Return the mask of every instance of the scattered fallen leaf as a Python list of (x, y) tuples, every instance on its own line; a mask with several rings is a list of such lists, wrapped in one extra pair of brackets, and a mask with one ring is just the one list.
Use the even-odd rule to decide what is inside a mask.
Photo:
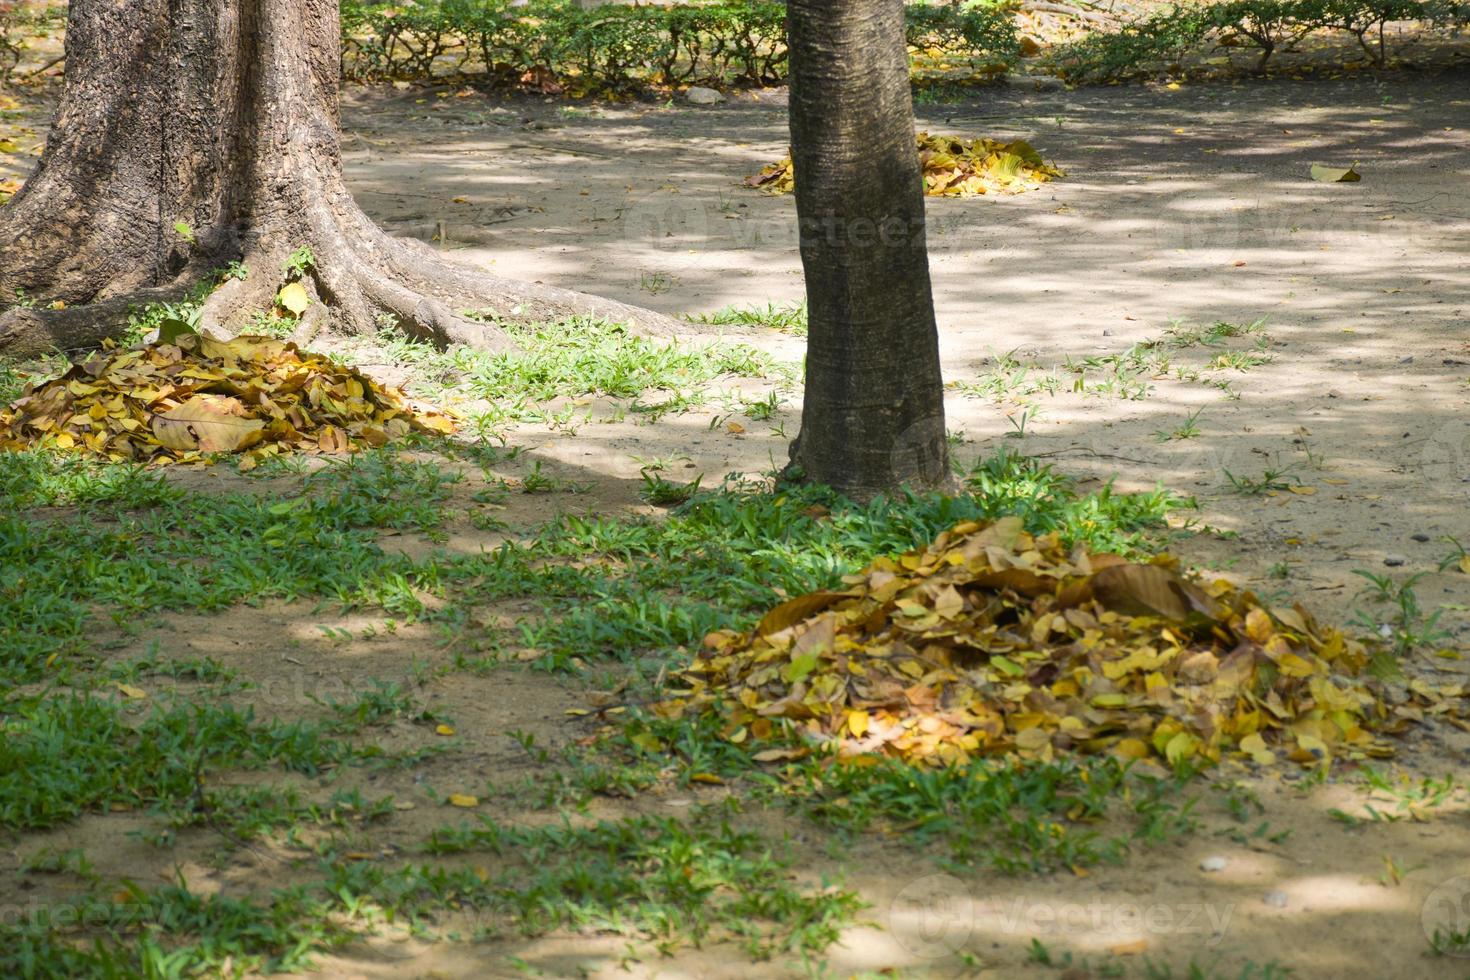
[(283, 286), (277, 295), (277, 301), (280, 306), (299, 318), (309, 307), (311, 302), (310, 297), (302, 283), (298, 281), (294, 281)]
[(1319, 182), (1333, 183), (1338, 182), (1356, 182), (1361, 180), (1361, 175), (1356, 171), (1355, 166), (1346, 168), (1338, 168), (1313, 164), (1310, 172), (1312, 180)]
[(455, 793), (448, 796), (446, 801), (453, 806), (463, 808), (472, 808), (479, 805), (479, 801), (477, 797), (472, 795)]

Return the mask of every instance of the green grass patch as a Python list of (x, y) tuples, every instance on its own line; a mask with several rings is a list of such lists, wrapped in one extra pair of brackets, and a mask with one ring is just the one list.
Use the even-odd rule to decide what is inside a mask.
[(150, 891), (129, 884), (123, 897), (91, 898), (34, 907), (33, 914), (0, 921), (0, 973), (27, 978), (225, 976), (309, 969), (312, 956), (393, 921), (426, 938), (482, 940), (514, 936), (534, 937), (561, 930), (593, 930), (648, 944), (661, 953), (715, 941), (731, 941), (756, 960), (787, 954), (809, 960), (830, 946), (863, 906), (856, 896), (839, 888), (797, 882), (790, 857), (778, 855), (760, 835), (731, 828), (728, 817), (699, 809), (686, 821), (637, 817), (576, 827), (567, 824), (531, 829), (504, 826), (489, 820), (434, 832), (425, 847), (428, 855), (490, 859), (496, 868), (430, 862), (390, 868), (364, 861), (322, 861), (314, 883), (261, 895), (199, 895), (178, 884)]
[(333, 764), (383, 753), (371, 748), (360, 751), (335, 737), (335, 730), (325, 725), (257, 721), (251, 712), (216, 705), (159, 707), (137, 722), (129, 720), (117, 700), (76, 694), (10, 700), (0, 714), (4, 737), (0, 747), (0, 826), (10, 830), (46, 828), (74, 819), (82, 813), (115, 804), (130, 808), (172, 811), (184, 806), (203, 814), (215, 808), (201, 778), (222, 768), (256, 768), (273, 763), (310, 776)]
[[(59, 655), (83, 652), (94, 608), (110, 616), (121, 626), (130, 626), (139, 614), (159, 610), (212, 610), (243, 601), (328, 597), (345, 604), (368, 603), (408, 617), (422, 608), (414, 589), (433, 586), (435, 568), (382, 552), (376, 543), (377, 527), (420, 528), (440, 521), (437, 503), (449, 479), (427, 464), (406, 463), (387, 453), (364, 455), (304, 482), (304, 494), (280, 501), (243, 493), (216, 495), (191, 492), (172, 485), (155, 472), (36, 452), (0, 453), (0, 674), (16, 682), (36, 680)], [(67, 504), (77, 509), (71, 514), (22, 513), (22, 509)]]
[(467, 411), (471, 425), (483, 437), (498, 436), (515, 423), (538, 423), (565, 430), (590, 420), (590, 411), (577, 412), (578, 405), (549, 403), (597, 396), (626, 402), (614, 418), (629, 415), (648, 422), (704, 404), (710, 384), (724, 377), (763, 378), (774, 374), (790, 378), (794, 369), (747, 345), (720, 341), (689, 344), (652, 340), (631, 333), (626, 326), (588, 318), (535, 326), (502, 325), (516, 340), (517, 350), (490, 353), (459, 346), (443, 350), (390, 329), (379, 332), (372, 342), (372, 359), (386, 356), (395, 363), (412, 367), (421, 378), (413, 390), (427, 397), (439, 397), (452, 388), (457, 396), (483, 398), (490, 406)]
[[(696, 641), (711, 629), (742, 624), (785, 596), (827, 587), (878, 555), (907, 551), (958, 521), (1019, 513), (1033, 533), (1053, 531), (1098, 551), (1138, 554), (1169, 512), (1189, 502), (1162, 490), (1144, 494), (1078, 493), (1065, 477), (1024, 457), (1000, 454), (974, 467), (963, 496), (907, 495), (859, 506), (816, 487), (778, 491), (736, 482), (692, 500), (663, 521), (566, 517), (536, 531), (525, 545), (511, 542), (484, 556), (441, 556), (415, 561), (377, 546), (377, 528), (436, 531), (443, 522), (443, 504), (454, 478), (431, 463), (404, 461), (392, 453), (370, 453), (303, 477), (301, 494), (276, 501), (246, 493), (202, 494), (175, 487), (155, 472), (35, 452), (0, 454), (0, 669), (16, 683), (39, 679), (60, 656), (84, 652), (94, 610), (127, 627), (148, 611), (217, 609), (239, 602), (313, 597), (382, 608), (396, 617), (413, 618), (423, 611), (421, 589), (454, 599), (436, 618), (452, 628), (473, 604), (528, 595), (546, 600), (547, 615), (525, 623), (520, 642), (543, 651), (548, 667), (606, 656), (626, 659)], [(22, 513), (23, 509), (62, 505), (77, 509), (64, 517)]]
[[(906, 494), (860, 506), (817, 487), (753, 493), (732, 482), (719, 492), (699, 496), (665, 519), (637, 521), (568, 517), (541, 531), (529, 548), (506, 547), (490, 558), (469, 560), (463, 568), (478, 567), (471, 588), (485, 599), (522, 594), (529, 568), (540, 558), (561, 561), (539, 573), (549, 592), (548, 615), (524, 626), (523, 644), (542, 650), (550, 666), (565, 666), (573, 657), (628, 656), (650, 649), (697, 643), (709, 630), (744, 625), (785, 597), (830, 587), (877, 556), (903, 552), (926, 542), (958, 521), (1020, 515), (1031, 533), (1057, 532), (1069, 543), (1086, 543), (1091, 550), (1136, 556), (1148, 551), (1150, 530), (1160, 528), (1170, 512), (1193, 503), (1162, 489), (1140, 494), (1117, 494), (1109, 486), (1085, 495), (1057, 471), (1018, 455), (1002, 453), (983, 460), (966, 476), (964, 494), (956, 496)], [(592, 554), (613, 560), (601, 569), (568, 564)], [(568, 613), (566, 599), (580, 599)]]
[[(1133, 849), (1172, 840), (1195, 829), (1194, 801), (1182, 792), (1191, 774), (1166, 775), (1110, 757), (1047, 762), (1006, 758), (976, 760), (963, 766), (916, 767), (900, 760), (874, 757), (844, 760), (813, 752), (794, 727), (781, 721), (768, 742), (732, 744), (720, 719), (705, 715), (671, 720), (636, 711), (615, 735), (557, 758), (540, 750), (545, 773), (535, 780), (543, 807), (587, 806), (594, 796), (631, 796), (660, 781), (693, 787), (716, 776), (743, 798), (786, 809), (846, 839), (865, 833), (922, 845), (940, 844), (939, 864), (956, 871), (991, 870), (1006, 874), (1041, 873), (1122, 861)], [(764, 749), (808, 750), (793, 760), (763, 765), (753, 759)], [(511, 791), (523, 802), (538, 799), (524, 786)]]
[[(482, 817), (480, 823), (435, 831), (425, 848), (432, 854), (486, 853), (507, 861), (509, 866), (493, 877), (462, 873), (448, 890), (489, 911), (488, 931), (495, 934), (507, 926), (533, 936), (554, 930), (590, 928), (644, 939), (663, 952), (711, 938), (735, 938), (753, 958), (764, 959), (781, 952), (816, 954), (830, 945), (861, 905), (853, 895), (834, 888), (800, 886), (792, 876), (790, 858), (779, 857), (759, 834), (732, 829), (729, 816), (700, 810), (688, 822), (667, 818), (638, 817), (586, 826), (510, 827)], [(420, 867), (386, 875), (357, 866), (351, 869), (369, 882), (344, 882), (355, 891), (394, 895), (395, 903), (417, 892), (445, 892), (444, 884), (434, 885), (435, 871)]]
[(791, 304), (768, 303), (764, 306), (749, 305), (743, 306), (729, 305), (711, 313), (690, 315), (688, 319), (695, 323), (711, 325), (733, 325), (763, 327), (776, 330), (793, 336), (805, 337), (808, 330), (808, 308), (805, 300)]

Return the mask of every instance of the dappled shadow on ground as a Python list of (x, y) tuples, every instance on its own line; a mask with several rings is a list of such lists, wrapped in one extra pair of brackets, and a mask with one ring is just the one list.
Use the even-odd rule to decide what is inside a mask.
[[(1006, 447), (1047, 457), (1078, 477), (1198, 493), (1201, 521), (1236, 536), (1180, 536), (1173, 545), (1189, 562), (1231, 575), (1274, 598), (1293, 595), (1337, 621), (1357, 602), (1355, 569), (1426, 576), (1416, 585), (1426, 606), (1450, 604), (1441, 623), (1469, 641), (1470, 576), (1437, 569), (1451, 535), (1470, 545), (1470, 349), (1462, 327), (1470, 293), (1467, 253), (1470, 106), (1463, 73), (986, 98), (982, 105), (920, 107), (930, 130), (1030, 138), (1071, 175), (1040, 193), (998, 200), (932, 202), (933, 252), (948, 377), (972, 383), (994, 375), (1002, 351), (1069, 380), (1064, 358), (1123, 354), (1134, 342), (1163, 337), (1169, 320), (1250, 322), (1266, 314), (1262, 350), (1274, 359), (1242, 371), (1205, 368), (1219, 350), (1254, 350), (1250, 338), (1176, 351), (1171, 368), (1143, 376), (1146, 397), (1002, 390), (988, 398), (952, 393), (947, 409), (964, 460)], [(1169, 962), (1180, 977), (1191, 960), (1238, 977), (1245, 962), (1291, 964), (1300, 976), (1427, 977), (1444, 964), (1425, 957), (1424, 916), (1465, 896), (1464, 813), (1345, 827), (1328, 809), (1361, 813), (1362, 796), (1337, 783), (1304, 792), (1294, 772), (1252, 778), (1265, 810), (1237, 823), (1215, 790), (1200, 786), (1202, 828), (1179, 843), (1139, 849), (1125, 867), (1026, 880), (949, 874), (899, 837), (846, 844), (782, 817), (748, 811), (740, 820), (790, 843), (800, 872), (814, 881), (838, 870), (870, 902), (873, 927), (851, 931), (829, 957), (831, 971), (960, 975), (962, 949), (999, 977), (1065, 975), (1028, 959), (1030, 942), (1141, 975), (1137, 954)], [(461, 256), (497, 269), (679, 311), (799, 297), (791, 205), (735, 186), (785, 147), (780, 107), (748, 104), (705, 112), (620, 107), (595, 120), (523, 103), (493, 118), (494, 104), (416, 96), (368, 99), (348, 112), (351, 179), (370, 212), (398, 230), (468, 243)], [(109, 656), (212, 656), (258, 684), (239, 699), (267, 717), (319, 719), (381, 678), (457, 722), (465, 754), (359, 784), (411, 803), (380, 838), (406, 851), (431, 827), (455, 821), (432, 797), (531, 771), (506, 731), (523, 728), (558, 748), (590, 730), (562, 713), (583, 706), (585, 691), (504, 665), (482, 676), (451, 666), (457, 643), (537, 615), (528, 602), (466, 610), (457, 636), (301, 603), (151, 622)], [(676, 460), (673, 480), (777, 468), (797, 427), (799, 395), (784, 390), (785, 405), (759, 421), (719, 402), (650, 425), (596, 420), (564, 432), (522, 425), (510, 437), (527, 452), (498, 471), (520, 484), (539, 461), (552, 493), (512, 495), (492, 513), (511, 527), (476, 528), (476, 467), (467, 466), (442, 538), (384, 534), (384, 550), (474, 556), (558, 513), (649, 514), (638, 469), (650, 458)], [(740, 975), (801, 972), (791, 957), (751, 967), (725, 947), (625, 964), (623, 941), (571, 934), (470, 944), (366, 941), (322, 962), (321, 976), (507, 975), (512, 956), (550, 975)], [(210, 857), (218, 842), (202, 830), (181, 835), (183, 862), (202, 888), (281, 882), (285, 861), (252, 853), (220, 872)], [(1399, 762), (1413, 774), (1443, 776), (1465, 758), (1463, 735), (1437, 727), (1411, 737)], [(726, 790), (714, 786), (653, 791), (634, 801), (596, 801), (593, 816), (685, 813), (691, 802), (717, 802)], [(105, 843), (139, 824), (135, 814), (89, 816), (76, 830), (26, 837), (20, 849)], [(443, 743), (432, 727), (403, 715), (373, 734), (401, 750)], [(290, 487), (219, 472), (176, 474), (193, 486), (285, 493)], [(1359, 161), (1362, 184), (1314, 185), (1307, 166)], [(1411, 670), (1440, 682), (1464, 677), (1464, 662), (1422, 656)], [(755, 333), (739, 338), (796, 359), (800, 341)], [(1232, 491), (1230, 477), (1260, 481), (1273, 468), (1283, 486), (1250, 495)], [(1185, 365), (1231, 383), (1238, 397), (1173, 372)], [(742, 382), (740, 396), (757, 401), (776, 385)], [(1168, 438), (1198, 410), (1198, 436)], [(577, 406), (605, 419), (617, 415), (601, 400)], [(147, 861), (150, 850), (117, 848), (119, 859)], [(1228, 858), (1218, 873), (1198, 868), (1210, 855)], [(1385, 858), (1407, 873), (1396, 885)]]
[[(1470, 174), (1470, 103), (1464, 68), (1436, 74), (1360, 74), (1314, 81), (1285, 79), (1017, 94), (982, 91), (968, 104), (919, 106), (919, 125), (929, 131), (1030, 139), (1069, 176), (1032, 194), (993, 199), (929, 201), (930, 239), (947, 377), (962, 382), (993, 372), (998, 352), (1050, 369), (1072, 358), (1123, 353), (1132, 343), (1160, 336), (1170, 321), (1266, 320), (1274, 361), (1235, 378), (1239, 402), (1201, 386), (1157, 381), (1144, 401), (1032, 397), (1040, 407), (1020, 441), (1027, 451), (1054, 453), (1074, 469), (1144, 485), (1158, 480), (1212, 499), (1236, 477), (1289, 467), (1317, 497), (1253, 499), (1207, 510), (1210, 521), (1292, 561), (1297, 544), (1327, 537), (1330, 586), (1342, 586), (1349, 566), (1403, 556), (1414, 570), (1431, 569), (1442, 535), (1470, 536), (1458, 514), (1470, 498), (1470, 351), (1463, 329), (1470, 303), (1470, 218), (1462, 193)], [(785, 149), (785, 116), (778, 92), (707, 110), (645, 106), (578, 107), (362, 93), (346, 114), (353, 186), (375, 215), (404, 231), (443, 235), (462, 259), (675, 312), (801, 297), (792, 201), (744, 189), (738, 182)], [(784, 461), (784, 437), (752, 433), (739, 448), (720, 432), (698, 432), (700, 419), (686, 430), (700, 444), (700, 471), (736, 460), (746, 470)], [(982, 445), (1013, 429), (1022, 398), (949, 400), (950, 426)], [(1308, 178), (1312, 163), (1353, 164), (1365, 175), (1361, 183), (1320, 184)], [(1202, 411), (1197, 439), (1157, 441), (1195, 411)], [(677, 443), (679, 431), (661, 426), (633, 437)], [(576, 453), (604, 442), (595, 428), (579, 433)]]
[[(919, 125), (934, 132), (1028, 138), (1069, 172), (1069, 178), (1033, 194), (990, 200), (930, 200), (929, 212), (940, 320), (950, 334), (977, 334), (1019, 318), (1057, 343), (1096, 327), (1123, 327), (1126, 314), (1143, 319), (1209, 316), (1288, 303), (1298, 315), (1316, 318), (1433, 314), (1436, 299), (1452, 303), (1470, 287), (1465, 270), (1422, 258), (1465, 247), (1469, 220), (1459, 193), (1469, 161), (1470, 108), (1463, 70), (1439, 75), (1360, 75), (1314, 82), (1284, 80), (1013, 95), (982, 91), (967, 104), (919, 106)], [(785, 114), (776, 95), (707, 110), (626, 106), (574, 108), (462, 98), (390, 100), (364, 93), (346, 115), (352, 184), (371, 212), (392, 226), (430, 238), (440, 233), (465, 259), (674, 311), (800, 296), (791, 198), (770, 198), (738, 184), (786, 148)], [(1307, 178), (1311, 163), (1354, 163), (1368, 175), (1359, 185), (1322, 185)]]

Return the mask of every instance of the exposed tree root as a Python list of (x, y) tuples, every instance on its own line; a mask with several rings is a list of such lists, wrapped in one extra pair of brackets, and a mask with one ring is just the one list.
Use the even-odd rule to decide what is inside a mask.
[(187, 291), (181, 284), (147, 290), (86, 305), (59, 309), (41, 308), (14, 308), (0, 314), (0, 352), (16, 356), (29, 356), (59, 350), (69, 352), (98, 346), (104, 338), (117, 335), (125, 329), (130, 311), (150, 303), (178, 301)]
[(122, 332), (130, 308), (183, 297), (215, 267), (242, 259), (250, 276), (227, 282), (209, 296), (201, 313), (202, 326), (229, 335), (247, 327), (255, 313), (273, 307), (288, 255), (306, 246), (315, 260), (300, 278), (311, 299), (297, 335), (307, 340), (326, 330), (368, 334), (387, 324), (433, 342), (502, 350), (513, 343), (499, 323), (549, 321), (584, 315), (632, 323), (642, 334), (673, 335), (681, 325), (667, 316), (579, 292), (508, 280), (453, 264), (422, 244), (395, 239), (378, 228), (354, 202), (343, 178), (338, 127), (339, 31), (336, 0), (188, 0), (117, 4), (96, 0), (76, 0), (68, 10), (66, 87), (40, 164), (0, 215), (0, 305), (21, 291), (42, 306), (0, 313), (0, 352), (25, 353), (93, 346)]
[[(371, 332), (387, 324), (442, 346), (458, 344), (485, 350), (509, 350), (515, 343), (496, 323), (534, 323), (577, 317), (592, 317), (629, 323), (635, 332), (646, 336), (673, 337), (681, 328), (679, 321), (660, 313), (575, 291), (498, 277), (442, 259), (420, 243), (394, 239), (372, 228), (362, 247), (351, 247), (341, 238), (314, 251), (318, 263), (302, 281), (314, 302), (301, 317), (296, 339), (306, 342), (329, 330), (346, 334)], [(199, 263), (190, 263), (191, 274), (165, 286), (149, 288), (85, 305), (60, 308), (16, 308), (0, 315), (0, 350), (15, 356), (89, 348), (121, 333), (131, 312), (151, 303), (177, 301), (185, 297)], [(201, 313), (200, 326), (225, 337), (243, 332), (257, 312), (271, 308), (283, 280), (278, 256), (259, 256), (245, 261), (250, 278), (228, 280), (208, 297)], [(462, 311), (482, 312), (484, 320), (463, 315)]]

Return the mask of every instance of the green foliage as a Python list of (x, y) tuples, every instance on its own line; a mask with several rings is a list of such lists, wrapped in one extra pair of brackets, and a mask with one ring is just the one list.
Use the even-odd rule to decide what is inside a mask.
[(737, 937), (750, 955), (761, 960), (779, 952), (821, 952), (862, 905), (853, 894), (836, 889), (801, 887), (760, 837), (700, 810), (689, 823), (667, 818), (639, 817), (584, 826), (512, 827), (482, 817), (479, 825), (440, 829), (431, 836), (427, 849), (433, 855), (487, 852), (511, 863), (510, 869), (493, 879), (414, 866), (395, 873), (354, 864), (342, 887), (376, 896), (389, 894), (396, 905), (412, 905), (436, 894), (451, 894), (481, 912), (487, 932), (513, 924), (522, 934), (537, 935), (553, 930), (592, 929), (648, 939), (663, 953), (685, 943), (698, 944), (716, 930)]
[(299, 723), (257, 722), (251, 713), (215, 706), (182, 706), (157, 709), (139, 723), (126, 718), (116, 699), (75, 695), (11, 700), (0, 713), (4, 734), (0, 749), (0, 827), (10, 830), (44, 828), (70, 820), (85, 811), (109, 804), (208, 813), (215, 790), (206, 790), (200, 781), (203, 775), (221, 767), (256, 767), (275, 761), (294, 771), (310, 774), (354, 756), (348, 743), (332, 740), (324, 728)]
[(732, 325), (765, 327), (795, 336), (806, 336), (808, 328), (808, 308), (804, 299), (801, 303), (781, 305), (769, 302), (764, 306), (727, 306), (711, 313), (690, 315), (691, 322), (714, 325)]
[(1091, 33), (1057, 50), (1052, 59), (1064, 76), (1080, 80), (1103, 80), (1130, 77), (1178, 65), (1187, 57), (1211, 47), (1248, 45), (1260, 53), (1257, 68), (1264, 68), (1276, 51), (1288, 50), (1313, 31), (1342, 31), (1353, 35), (1370, 58), (1379, 66), (1386, 64), (1388, 55), (1384, 26), (1393, 21), (1422, 21), (1453, 27), (1464, 25), (1470, 5), (1451, 0), (1228, 0), (1224, 2), (1189, 2), (1159, 9), (1148, 16), (1128, 22), (1117, 32)]
[[(333, 915), (335, 903), (310, 898), (303, 889), (283, 889), (260, 902), (235, 896), (194, 894), (182, 885), (170, 885), (150, 892), (129, 883), (118, 897), (86, 899), (45, 907), (40, 914), (0, 922), (0, 974), (31, 980), (67, 980), (74, 977), (119, 978), (232, 977), (302, 970), (310, 965), (310, 952), (344, 943), (352, 935)], [(79, 942), (91, 929), (102, 934), (93, 942)]]
[(1392, 644), (1392, 661), (1384, 665), (1390, 675), (1398, 675), (1397, 662), (1421, 648), (1432, 647), (1449, 639), (1451, 633), (1438, 625), (1444, 609), (1428, 613), (1424, 610), (1414, 587), (1425, 573), (1415, 574), (1398, 583), (1387, 575), (1355, 569), (1354, 573), (1368, 582), (1356, 598), (1366, 599), (1377, 606), (1387, 606), (1391, 611), (1386, 615), (1376, 615), (1360, 610), (1355, 613), (1353, 623), (1368, 632), (1377, 634)]
[(1002, 5), (973, 4), (951, 5), (910, 4), (905, 8), (906, 40), (911, 48), (936, 49), (1007, 65), (1015, 62), (1020, 56), (1019, 36), (1011, 13)]
[(225, 266), (214, 269), (202, 280), (190, 287), (180, 299), (174, 302), (162, 302), (152, 303), (129, 310), (126, 329), (119, 339), (122, 346), (129, 346), (139, 342), (152, 331), (162, 329), (166, 323), (187, 331), (197, 330), (205, 301), (214, 290), (230, 279), (243, 280), (248, 278), (248, 269), (239, 262), (231, 262)]
[(27, 384), (39, 383), (63, 372), (68, 365), (67, 359), (59, 354), (30, 360), (22, 360), (0, 357), (0, 406), (7, 405), (22, 395)]
[(537, 936), (558, 930), (596, 931), (648, 942), (662, 953), (712, 940), (735, 940), (752, 958), (819, 955), (852, 922), (863, 903), (849, 891), (798, 881), (787, 859), (775, 855), (760, 835), (731, 828), (727, 818), (700, 808), (688, 822), (648, 817), (604, 821), (588, 826), (511, 827), (483, 819), (479, 825), (440, 829), (430, 837), (430, 854), (494, 854), (498, 870), (424, 863), (390, 868), (366, 861), (320, 862), (313, 882), (264, 894), (198, 895), (180, 883), (149, 891), (131, 883), (109, 898), (85, 897), (71, 905), (42, 906), (37, 914), (0, 921), (0, 974), (24, 978), (238, 976), (301, 970), (310, 966), (312, 953), (333, 948), (385, 921), (403, 922), (421, 936), (482, 939), (512, 935)]
[[(576, 91), (625, 90), (648, 84), (724, 83), (773, 84), (786, 78), (785, 4), (765, 2), (658, 5), (603, 5), (587, 8), (573, 0), (536, 0), (519, 7), (506, 0), (442, 0), (388, 7), (348, 0), (342, 4), (343, 75), (352, 80), (423, 79), (441, 76), (515, 80), (526, 74), (560, 78)], [(959, 56), (1009, 64), (1018, 56), (1018, 40), (1011, 14), (987, 6), (921, 6), (908, 6), (908, 39), (915, 46), (940, 47)]]
[(948, 863), (957, 868), (984, 868), (1011, 874), (1048, 871), (1119, 861), (1128, 849), (1127, 837), (1105, 837), (1086, 827), (1107, 817), (1113, 800), (1126, 800), (1133, 815), (1133, 837), (1158, 842), (1192, 829), (1192, 800), (1179, 806), (1165, 800), (1180, 790), (1178, 781), (1129, 777), (1127, 766), (1113, 759), (1041, 764), (1016, 761), (976, 761), (963, 768), (950, 767), (923, 769), (890, 759), (871, 766), (844, 765), (804, 766), (790, 791), (798, 806), (819, 823), (852, 831), (899, 827), (916, 842), (938, 837), (951, 849)]
[[(308, 479), (306, 495), (279, 503), (248, 494), (216, 496), (179, 490), (154, 471), (38, 452), (0, 452), (0, 675), (14, 681), (38, 679), (48, 660), (83, 649), (93, 609), (101, 608), (121, 624), (137, 613), (166, 608), (217, 609), (238, 601), (273, 597), (328, 596), (343, 602), (370, 601), (405, 615), (421, 607), (410, 583), (416, 566), (405, 558), (385, 555), (377, 545), (375, 527), (422, 528), (441, 519), (434, 506), (445, 480), (432, 466), (400, 462), (388, 454), (364, 453), (326, 478)], [(40, 519), (22, 509), (67, 504), (77, 509), (67, 521)]]
[[(649, 420), (696, 406), (705, 398), (704, 386), (724, 376), (760, 378), (780, 367), (766, 354), (748, 345), (722, 342), (683, 345), (649, 340), (630, 333), (623, 324), (578, 319), (562, 323), (525, 327), (512, 324), (502, 325), (517, 339), (517, 349), (495, 354), (458, 346), (447, 351), (392, 330), (381, 331), (374, 340), (377, 347), (395, 362), (413, 366), (442, 385), (458, 384), (487, 402), (488, 407), (469, 416), (482, 436), (498, 435), (513, 422), (539, 422), (555, 428), (571, 428), (576, 406), (567, 404), (558, 415), (546, 406), (551, 400), (597, 396), (631, 400), (626, 409)], [(664, 396), (654, 401), (643, 400), (654, 393)]]
[[(718, 492), (698, 496), (665, 520), (624, 521), (568, 516), (543, 530), (529, 549), (504, 548), (489, 559), (466, 559), (463, 569), (486, 600), (529, 593), (526, 578), (538, 558), (548, 561), (539, 575), (548, 615), (522, 627), (524, 644), (544, 652), (544, 666), (565, 667), (575, 658), (609, 656), (630, 660), (647, 650), (697, 644), (710, 629), (746, 626), (763, 611), (788, 596), (837, 586), (840, 578), (879, 555), (906, 552), (962, 520), (1017, 514), (1034, 534), (1056, 531), (1069, 543), (1084, 542), (1093, 550), (1134, 554), (1144, 547), (1143, 529), (1160, 525), (1169, 512), (1192, 503), (1161, 490), (1146, 494), (1076, 493), (1067, 478), (1024, 457), (1001, 453), (978, 464), (966, 479), (967, 492), (959, 496), (905, 495), (859, 505), (816, 487), (753, 493), (731, 483)], [(592, 553), (613, 560), (606, 570), (573, 569), (566, 565)]]
[(282, 274), (289, 279), (299, 279), (305, 276), (316, 264), (316, 258), (311, 248), (304, 245), (292, 251), (282, 264)]

